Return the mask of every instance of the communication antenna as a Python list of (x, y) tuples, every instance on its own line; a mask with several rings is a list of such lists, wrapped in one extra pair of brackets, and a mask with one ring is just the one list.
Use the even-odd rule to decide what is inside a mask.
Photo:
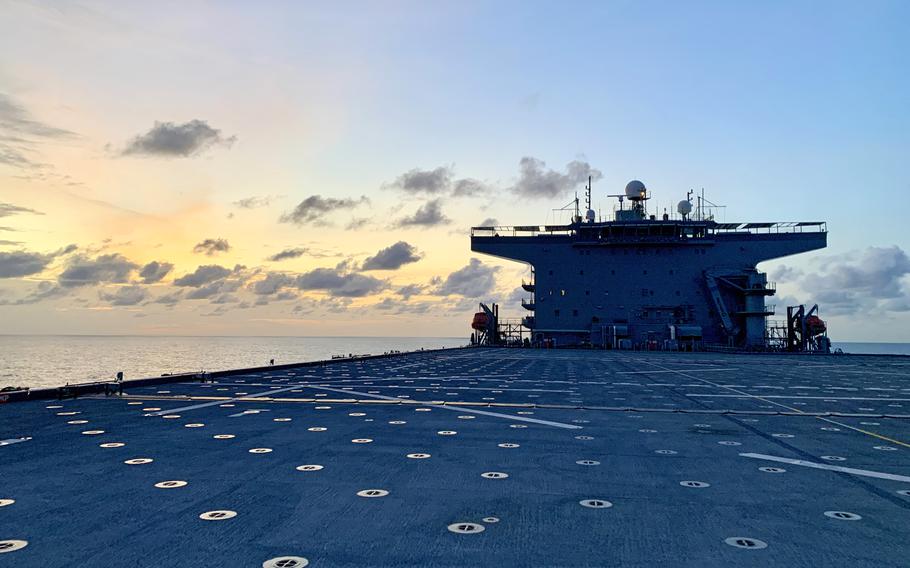
[(592, 178), (593, 177), (589, 175), (588, 179), (588, 183), (586, 187), (586, 210), (592, 210), (591, 204)]

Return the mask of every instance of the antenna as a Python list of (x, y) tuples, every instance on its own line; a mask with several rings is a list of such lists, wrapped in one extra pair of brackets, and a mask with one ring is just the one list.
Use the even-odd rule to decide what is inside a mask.
[(588, 175), (588, 183), (586, 187), (586, 210), (591, 210), (591, 202), (592, 180), (592, 176)]

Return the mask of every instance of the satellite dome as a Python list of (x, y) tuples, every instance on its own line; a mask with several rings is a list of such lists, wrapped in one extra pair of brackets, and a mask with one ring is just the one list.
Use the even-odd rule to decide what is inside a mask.
[(684, 216), (688, 215), (692, 209), (692, 204), (687, 200), (683, 200), (678, 203), (677, 208), (678, 213)]
[(626, 197), (630, 199), (636, 200), (644, 198), (647, 190), (645, 186), (642, 181), (636, 180), (632, 180), (626, 185), (625, 190)]
[(596, 217), (596, 215), (594, 211), (590, 209), (586, 211), (586, 213), (585, 217), (588, 222), (594, 222)]

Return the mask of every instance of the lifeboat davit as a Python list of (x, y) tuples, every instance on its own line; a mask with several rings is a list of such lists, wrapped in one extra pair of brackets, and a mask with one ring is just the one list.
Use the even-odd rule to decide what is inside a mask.
[(478, 312), (474, 314), (471, 326), (474, 330), (482, 331), (486, 331), (489, 321), (489, 316), (484, 312)]
[(809, 334), (813, 336), (823, 334), (826, 330), (826, 323), (820, 318), (816, 315), (809, 315), (805, 320), (806, 329)]

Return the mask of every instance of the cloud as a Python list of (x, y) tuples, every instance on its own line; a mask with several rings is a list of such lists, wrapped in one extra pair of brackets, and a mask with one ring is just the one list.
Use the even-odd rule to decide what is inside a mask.
[(264, 279), (255, 282), (252, 286), (252, 290), (255, 294), (264, 296), (277, 294), (283, 288), (294, 286), (296, 282), (294, 278), (285, 274), (272, 272), (274, 273), (268, 273)]
[(220, 130), (211, 127), (206, 121), (195, 119), (183, 124), (178, 124), (171, 122), (155, 122), (153, 127), (147, 132), (133, 138), (121, 152), (123, 156), (138, 155), (168, 157), (189, 157), (200, 153), (216, 145), (230, 147), (236, 140), (235, 136), (224, 138)]
[(45, 254), (21, 250), (9, 252), (0, 252), (0, 278), (16, 278), (39, 273), (43, 271), (55, 258), (69, 254), (73, 252), (77, 249), (76, 245), (69, 245), (51, 253)]
[(310, 224), (320, 226), (327, 225), (326, 216), (338, 210), (348, 210), (369, 202), (367, 196), (362, 196), (358, 199), (346, 198), (339, 199), (328, 197), (324, 198), (320, 195), (312, 195), (303, 200), (291, 211), (283, 214), (278, 221), (282, 223), (291, 223), (299, 226)]
[(231, 247), (226, 239), (219, 238), (217, 239), (208, 238), (203, 241), (195, 245), (193, 249), (193, 253), (203, 253), (209, 257), (222, 252), (227, 252), (231, 250)]
[(371, 219), (367, 217), (353, 217), (348, 223), (345, 227), (348, 230), (357, 230), (365, 227), (369, 225), (371, 221)]
[(8, 95), (0, 94), (0, 130), (6, 133), (5, 137), (9, 139), (11, 133), (16, 133), (22, 135), (29, 135), (39, 137), (50, 138), (73, 137), (75, 133), (48, 125), (32, 118), (29, 112), (23, 107), (15, 103)]
[(241, 283), (236, 280), (231, 280), (221, 279), (194, 288), (185, 294), (185, 298), (190, 300), (205, 299), (211, 298), (220, 295), (236, 291), (240, 287)]
[[(818, 303), (823, 313), (838, 315), (885, 313), (910, 310), (910, 289), (905, 281), (910, 272), (910, 258), (899, 246), (885, 247), (870, 247), (859, 253), (855, 251), (839, 255), (830, 255), (817, 261), (818, 271), (804, 274), (798, 282), (799, 288), (813, 299), (811, 303)], [(799, 271), (787, 268), (776, 271), (799, 275)]]
[(255, 209), (269, 206), (272, 202), (280, 196), (253, 196), (232, 202), (233, 205), (242, 209)]
[(602, 173), (598, 170), (591, 167), (586, 161), (572, 161), (567, 165), (564, 173), (547, 169), (544, 161), (531, 157), (523, 157), (519, 164), (519, 176), (515, 185), (510, 188), (511, 191), (521, 196), (529, 198), (553, 198), (565, 196), (574, 189), (584, 184), (591, 175), (595, 181), (602, 178)]
[(18, 241), (16, 241), (0, 239), (0, 246), (16, 246), (24, 244), (22, 243), (24, 242)]
[(415, 168), (401, 175), (391, 183), (383, 184), (382, 188), (396, 190), (413, 195), (426, 195), (430, 196), (449, 195), (456, 197), (471, 197), (494, 191), (492, 187), (479, 180), (471, 178), (454, 179), (454, 172), (451, 166), (441, 166), (430, 170)]
[(296, 286), (302, 290), (317, 290), (324, 291), (335, 297), (363, 297), (381, 291), (387, 287), (387, 282), (367, 275), (355, 273), (343, 273), (336, 269), (326, 268), (318, 268), (311, 271), (298, 275), (296, 281)]
[(44, 300), (66, 296), (70, 292), (53, 283), (46, 281), (38, 282), (37, 288), (32, 293), (25, 297), (12, 302), (8, 301), (0, 301), (0, 305), (25, 305), (34, 304)]
[(49, 254), (45, 254), (23, 251), (14, 251), (12, 252), (0, 252), (0, 278), (16, 278), (36, 274), (42, 272), (53, 259), (55, 255)]
[(119, 287), (114, 293), (99, 292), (100, 299), (109, 303), (114, 306), (133, 306), (138, 304), (147, 298), (147, 291), (143, 287), (135, 285)]
[(418, 284), (410, 284), (398, 288), (395, 292), (403, 298), (401, 299), (407, 300), (411, 297), (417, 295), (422, 294), (426, 288), (426, 286)]
[(500, 224), (499, 223), (498, 219), (494, 218), (486, 218), (477, 226), (484, 227), (490, 227), (497, 226)]
[(396, 314), (420, 314), (427, 313), (431, 308), (435, 307), (433, 304), (425, 302), (415, 303), (407, 303), (387, 297), (369, 307), (371, 308)]
[(306, 253), (309, 250), (306, 248), (292, 248), (290, 249), (286, 249), (279, 252), (270, 256), (266, 259), (270, 261), (276, 262), (289, 259), (298, 258)]
[(784, 265), (781, 265), (770, 275), (772, 280), (779, 282), (791, 282), (795, 281), (804, 274), (802, 270)]
[(415, 247), (404, 241), (400, 241), (392, 245), (379, 251), (373, 256), (367, 258), (363, 263), (362, 270), (366, 271), (373, 270), (396, 270), (405, 264), (412, 263), (419, 261), (422, 257)]
[(429, 227), (448, 224), (452, 221), (441, 212), (441, 199), (434, 199), (421, 206), (413, 215), (402, 218), (397, 221), (396, 226), (401, 227), (415, 226), (422, 227)]
[(488, 295), (495, 287), (495, 275), (499, 268), (487, 266), (477, 259), (473, 257), (466, 266), (449, 274), (437, 287), (433, 292), (439, 295), (459, 295), (469, 298), (480, 298)]
[(106, 283), (124, 283), (128, 281), (131, 273), (139, 266), (118, 253), (113, 253), (92, 258), (82, 255), (72, 258), (58, 278), (60, 285), (67, 288)]
[(494, 188), (478, 180), (470, 178), (465, 178), (454, 181), (452, 188), (452, 195), (455, 197), (472, 197), (484, 194), (490, 194), (494, 192)]
[(174, 266), (173, 264), (165, 262), (152, 261), (143, 266), (139, 273), (140, 278), (147, 284), (151, 284), (161, 281), (166, 275), (170, 273)]
[[(0, 202), (0, 217), (5, 217), (25, 213), (39, 215), (45, 215), (41, 212), (30, 208), (15, 205), (10, 203)], [(13, 229), (5, 228), (9, 231)]]
[(429, 194), (438, 194), (448, 192), (451, 186), (452, 180), (452, 172), (451, 168), (443, 166), (430, 170), (413, 169), (401, 175), (393, 182), (384, 186), (386, 188), (399, 190), (407, 193), (416, 194), (420, 193)]
[(213, 282), (227, 277), (233, 272), (229, 269), (218, 265), (205, 265), (197, 267), (195, 271), (174, 280), (174, 285), (182, 287), (192, 287), (197, 288)]
[(73, 132), (52, 126), (34, 119), (26, 109), (12, 100), (8, 95), (0, 93), (0, 164), (18, 168), (41, 168), (46, 166), (30, 159), (27, 154), (33, 151), (36, 142), (52, 139), (63, 139), (76, 137)]
[(172, 307), (178, 303), (182, 298), (182, 293), (179, 291), (166, 294), (160, 296), (151, 301), (154, 303), (163, 304)]

